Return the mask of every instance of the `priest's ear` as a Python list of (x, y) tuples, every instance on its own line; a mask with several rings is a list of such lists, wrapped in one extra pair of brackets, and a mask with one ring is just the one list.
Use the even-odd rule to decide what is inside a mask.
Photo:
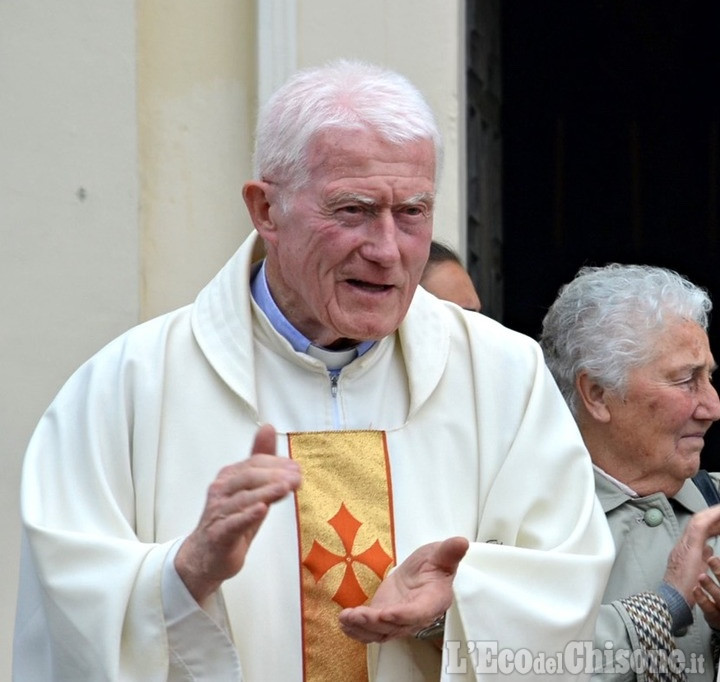
[(607, 402), (610, 395), (609, 391), (595, 380), (588, 375), (585, 371), (579, 373), (576, 379), (576, 388), (578, 396), (579, 407), (593, 419), (599, 422), (606, 423), (610, 421), (611, 414)]
[(246, 183), (243, 188), (243, 197), (251, 219), (255, 228), (263, 239), (271, 243), (275, 241), (277, 229), (275, 217), (281, 209), (279, 205), (279, 190), (271, 183), (257, 180), (253, 180)]

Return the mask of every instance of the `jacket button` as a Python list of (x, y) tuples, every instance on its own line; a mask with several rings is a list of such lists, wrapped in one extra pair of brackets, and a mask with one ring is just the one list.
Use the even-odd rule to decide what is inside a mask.
[(646, 511), (644, 515), (644, 520), (648, 527), (655, 527), (660, 525), (663, 521), (664, 516), (661, 510), (656, 508), (651, 508)]

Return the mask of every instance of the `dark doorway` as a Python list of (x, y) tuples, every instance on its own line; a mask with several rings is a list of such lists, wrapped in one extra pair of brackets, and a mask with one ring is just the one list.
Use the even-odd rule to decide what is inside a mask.
[[(655, 264), (673, 268), (709, 290), (716, 305), (709, 338), (716, 358), (720, 360), (720, 228), (718, 223), (720, 92), (720, 2), (713, 0), (680, 2), (665, 0), (512, 0), (501, 3), (503, 211), (503, 323), (536, 338), (545, 311), (559, 289), (583, 264), (600, 265), (611, 261)], [(720, 425), (708, 433), (704, 465), (720, 469)]]

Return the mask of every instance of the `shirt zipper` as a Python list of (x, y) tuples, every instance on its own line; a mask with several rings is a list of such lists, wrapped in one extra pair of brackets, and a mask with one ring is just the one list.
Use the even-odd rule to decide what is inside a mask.
[(332, 415), (334, 427), (335, 430), (340, 429), (340, 419), (338, 402), (337, 397), (338, 391), (339, 371), (330, 372), (330, 386), (332, 401)]

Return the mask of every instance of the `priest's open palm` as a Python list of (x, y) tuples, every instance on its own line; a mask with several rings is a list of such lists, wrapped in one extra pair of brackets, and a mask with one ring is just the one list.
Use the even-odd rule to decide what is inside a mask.
[(430, 624), (445, 612), (452, 602), (452, 585), (459, 563), (470, 545), (464, 537), (453, 537), (442, 541), (422, 546), (414, 552), (382, 581), (369, 605), (342, 610), (339, 617), (342, 630), (349, 636), (362, 642), (381, 642), (398, 637), (411, 636)]

